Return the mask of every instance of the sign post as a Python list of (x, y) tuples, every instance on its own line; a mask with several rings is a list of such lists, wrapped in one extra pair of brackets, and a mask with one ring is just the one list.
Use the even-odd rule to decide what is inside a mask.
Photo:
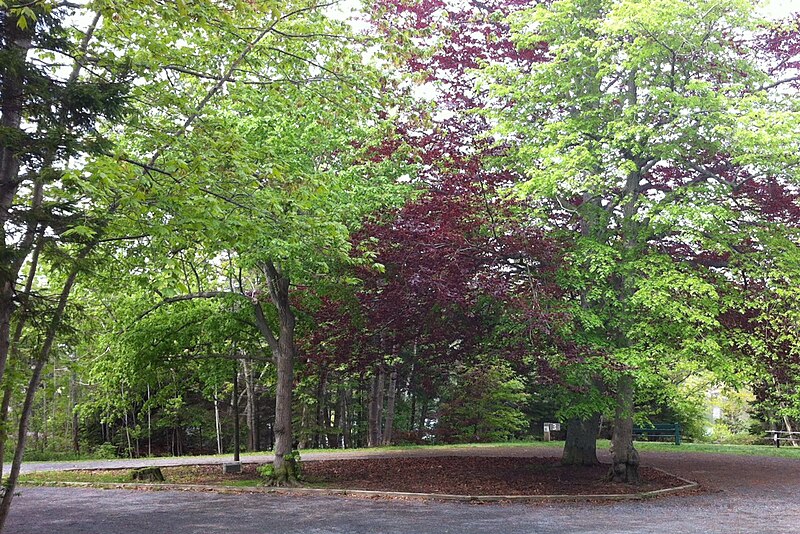
[(544, 423), (543, 428), (543, 440), (547, 442), (551, 441), (551, 432), (560, 431), (560, 423)]

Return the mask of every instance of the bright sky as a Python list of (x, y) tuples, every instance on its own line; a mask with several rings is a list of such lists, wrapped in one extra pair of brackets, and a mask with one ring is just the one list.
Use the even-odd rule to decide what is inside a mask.
[(767, 2), (763, 10), (764, 14), (770, 18), (780, 18), (785, 17), (795, 12), (800, 12), (800, 0), (772, 0)]

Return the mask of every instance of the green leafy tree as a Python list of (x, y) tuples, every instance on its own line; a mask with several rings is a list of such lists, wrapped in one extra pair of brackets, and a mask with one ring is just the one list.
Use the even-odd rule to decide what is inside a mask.
[(523, 381), (507, 364), (487, 362), (467, 365), (459, 365), (451, 375), (451, 382), (445, 391), (439, 409), (436, 431), (439, 439), (448, 442), (503, 441), (516, 436), (529, 425), (522, 408), (528, 399)]
[[(248, 321), (260, 335), (277, 368), (275, 482), (292, 484), (291, 467), (283, 465), (292, 443), (291, 391), (297, 354), (295, 339), (297, 320), (291, 297), (294, 285), (313, 286), (332, 273), (335, 262), (353, 263), (349, 237), (365, 216), (382, 207), (397, 204), (405, 195), (394, 179), (405, 170), (381, 152), (380, 142), (392, 132), (383, 117), (392, 84), (383, 73), (363, 61), (368, 43), (354, 35), (348, 24), (327, 18), (327, 5), (302, 1), (266, 7), (256, 2), (235, 17), (219, 13), (195, 26), (197, 15), (151, 7), (177, 25), (157, 46), (127, 42), (138, 37), (111, 32), (106, 40), (137, 49), (133, 60), (148, 83), (136, 87), (136, 98), (144, 104), (119, 137), (119, 158), (140, 162), (148, 182), (138, 194), (145, 201), (127, 233), (144, 237), (120, 247), (119, 256), (125, 258), (130, 272), (153, 279), (160, 307), (192, 299), (225, 299), (250, 314)], [(152, 13), (134, 3), (125, 15), (143, 24)], [(212, 50), (206, 38), (209, 30), (230, 37)], [(210, 52), (198, 55), (185, 53), (194, 48)], [(188, 278), (177, 266), (194, 271)]]
[[(728, 254), (749, 235), (736, 221), (733, 196), (744, 180), (754, 174), (794, 182), (798, 168), (796, 100), (765, 70), (748, 38), (760, 29), (753, 2), (745, 0), (702, 1), (560, 0), (517, 14), (510, 20), (517, 45), (527, 49), (547, 44), (551, 60), (524, 71), (493, 64), (483, 70), (484, 87), (508, 105), (497, 111), (497, 135), (513, 145), (516, 161), (528, 179), (516, 191), (532, 198), (537, 209), (578, 236), (567, 279), (573, 284), (577, 333), (611, 359), (602, 379), (616, 394), (612, 479), (630, 482), (638, 481), (638, 455), (631, 442), (635, 385), (652, 381), (683, 359), (697, 359), (711, 366), (724, 359), (714, 334), (722, 302), (705, 265), (695, 259), (700, 251)], [(676, 249), (694, 251), (680, 259)]]

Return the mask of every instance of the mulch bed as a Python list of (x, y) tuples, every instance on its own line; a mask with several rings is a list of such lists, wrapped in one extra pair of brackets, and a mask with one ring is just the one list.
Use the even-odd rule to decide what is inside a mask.
[[(360, 490), (459, 495), (582, 495), (631, 494), (681, 486), (686, 482), (655, 469), (641, 466), (642, 483), (638, 485), (614, 484), (604, 480), (610, 467), (605, 464), (589, 467), (577, 467), (561, 466), (558, 458), (522, 457), (491, 457), (443, 456), (439, 457), (389, 457), (385, 458), (308, 461), (302, 463), (304, 483), (311, 487)], [(227, 485), (261, 480), (254, 464), (243, 464), (241, 474), (223, 474), (220, 465), (162, 467), (167, 484)], [(95, 476), (115, 472), (106, 470), (76, 471), (83, 474), (90, 480)]]
[(680, 486), (686, 483), (655, 469), (641, 467), (642, 483), (636, 486), (609, 483), (604, 480), (610, 466), (602, 464), (592, 467), (564, 467), (557, 458), (481, 457), (415, 457), (411, 458), (395, 458), (312, 461), (303, 462), (303, 476), (308, 483), (333, 488), (463, 495), (545, 495), (630, 494)]

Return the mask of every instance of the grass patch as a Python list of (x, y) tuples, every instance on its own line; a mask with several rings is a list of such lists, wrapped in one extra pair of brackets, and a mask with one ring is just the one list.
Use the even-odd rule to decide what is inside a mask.
[[(660, 442), (648, 442), (638, 441), (634, 443), (638, 450), (643, 451), (666, 452), (682, 452), (758, 456), (789, 458), (796, 459), (800, 459), (800, 447), (784, 446), (780, 448), (767, 445), (735, 445), (699, 443), (684, 443), (678, 446), (672, 443)], [(598, 448), (600, 448), (600, 442), (598, 442)]]
[(130, 474), (129, 470), (108, 471), (104, 470), (78, 470), (74, 471), (47, 471), (37, 472), (20, 475), (19, 482), (22, 485), (35, 485), (50, 482), (77, 482), (100, 483), (112, 483), (131, 482)]
[[(160, 468), (165, 478), (163, 484), (191, 484), (244, 487), (255, 487), (264, 481), (256, 474), (254, 466), (246, 466), (243, 474), (233, 475), (223, 475), (220, 466), (215, 465), (193, 466), (164, 467)], [(31, 473), (20, 476), (20, 485), (39, 485), (50, 483), (142, 483), (131, 478), (131, 469), (97, 469), (89, 470), (46, 471)], [(144, 482), (148, 484), (160, 484), (163, 482)]]
[[(680, 447), (668, 442), (658, 442), (636, 441), (636, 449), (645, 452), (702, 453), (791, 458), (800, 460), (800, 447), (786, 446), (779, 448), (769, 445), (734, 445), (684, 442)], [(334, 453), (344, 458), (351, 454), (364, 455), (379, 455), (385, 452), (426, 450), (454, 450), (492, 448), (506, 448), (527, 447), (563, 449), (564, 441), (517, 441), (511, 442), (421, 445), (400, 445), (366, 449), (303, 449), (300, 456), (316, 453)], [(207, 455), (175, 457), (174, 459), (184, 461), (188, 458), (196, 459), (199, 464), (207, 460), (230, 460), (231, 453), (219, 455)], [(245, 452), (240, 455), (245, 462), (248, 458), (268, 456), (270, 452)], [(609, 440), (598, 440), (597, 447), (599, 451), (608, 451), (610, 444)], [(152, 457), (160, 461), (169, 461), (171, 457)], [(127, 475), (127, 471), (123, 471), (123, 476)], [(71, 473), (80, 473), (79, 470)], [(34, 475), (24, 475), (29, 477)]]

